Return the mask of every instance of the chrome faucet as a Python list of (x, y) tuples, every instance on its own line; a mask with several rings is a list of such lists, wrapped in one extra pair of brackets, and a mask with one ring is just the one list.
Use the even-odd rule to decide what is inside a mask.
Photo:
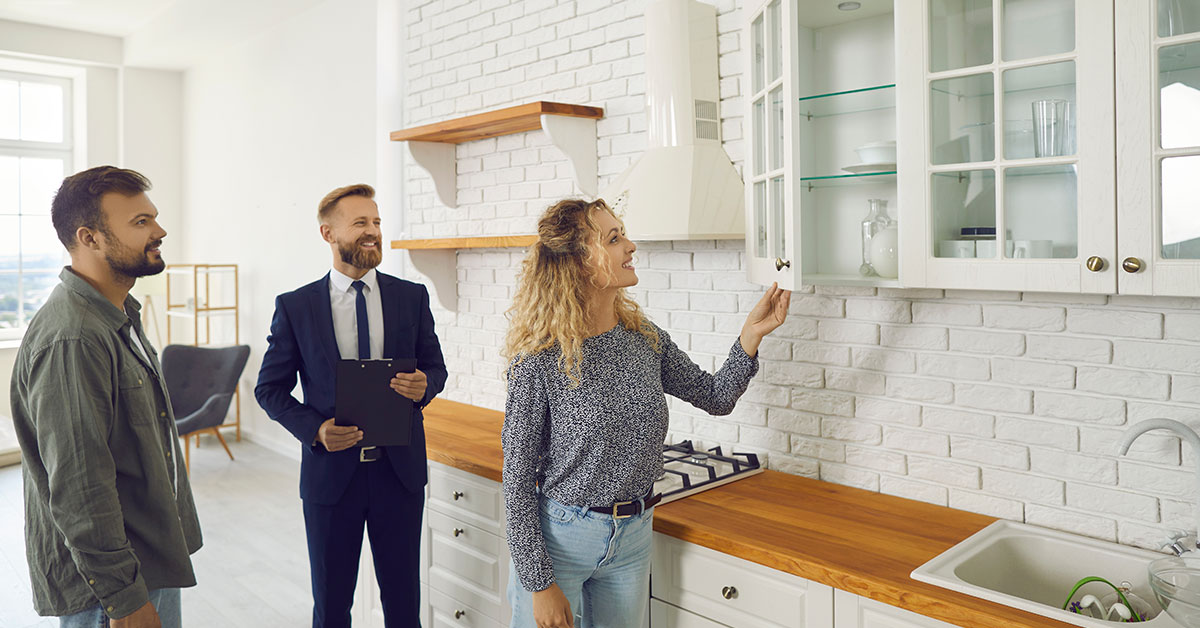
[(1197, 491), (1192, 495), (1195, 501), (1194, 514), (1196, 526), (1191, 533), (1180, 531), (1173, 535), (1162, 547), (1167, 548), (1177, 555), (1200, 550), (1200, 539), (1197, 539), (1197, 531), (1200, 531), (1200, 436), (1192, 428), (1178, 421), (1170, 419), (1159, 418), (1139, 422), (1127, 430), (1119, 449), (1119, 455), (1125, 455), (1134, 441), (1145, 432), (1156, 429), (1164, 429), (1173, 432), (1192, 446), (1193, 454), (1197, 461), (1196, 480)]

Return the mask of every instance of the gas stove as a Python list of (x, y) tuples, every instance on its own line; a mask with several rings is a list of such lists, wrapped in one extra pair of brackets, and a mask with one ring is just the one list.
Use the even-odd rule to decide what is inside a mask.
[(676, 444), (663, 444), (663, 471), (654, 484), (654, 492), (663, 494), (661, 504), (686, 497), (707, 489), (713, 488), (763, 472), (756, 454), (734, 452), (725, 456), (720, 446), (705, 450), (697, 450), (690, 439)]

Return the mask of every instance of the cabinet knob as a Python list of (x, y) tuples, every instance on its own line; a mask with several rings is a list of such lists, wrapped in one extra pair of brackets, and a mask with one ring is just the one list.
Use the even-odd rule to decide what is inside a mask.
[(732, 586), (726, 586), (721, 589), (721, 594), (724, 599), (728, 600), (736, 598), (738, 594), (736, 587)]
[(456, 620), (462, 618), (466, 613), (467, 612), (464, 610), (459, 609), (454, 611), (454, 617)]
[(1143, 261), (1138, 258), (1130, 257), (1123, 260), (1122, 265), (1123, 270), (1128, 273), (1136, 273), (1142, 270), (1144, 265)]
[(452, 495), (452, 499), (456, 501), (465, 496), (464, 492), (458, 491), (453, 491)]
[(1103, 258), (1096, 256), (1092, 256), (1087, 259), (1086, 264), (1087, 269), (1093, 272), (1100, 272), (1105, 268), (1106, 264), (1105, 260)]
[(778, 257), (775, 261), (775, 266), (777, 271), (781, 271), (784, 267), (790, 268), (791, 264), (790, 260), (784, 260)]
[(461, 536), (459, 535), (465, 534), (465, 530), (461, 528), (454, 528), (453, 531), (453, 536), (456, 537)]

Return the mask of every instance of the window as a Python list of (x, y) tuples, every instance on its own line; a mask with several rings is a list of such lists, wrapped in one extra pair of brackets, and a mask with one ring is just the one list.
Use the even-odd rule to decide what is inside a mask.
[(67, 258), (66, 251), (57, 238), (50, 219), (51, 200), (74, 159), (72, 79), (52, 76), (0, 71), (0, 340), (18, 339), (35, 313), (45, 302), (58, 280), (58, 275)]

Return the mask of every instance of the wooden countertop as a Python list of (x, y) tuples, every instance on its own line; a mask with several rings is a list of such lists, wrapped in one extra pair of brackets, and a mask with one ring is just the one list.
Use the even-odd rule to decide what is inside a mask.
[[(763, 473), (656, 508), (654, 530), (677, 538), (872, 599), (967, 628), (1066, 628), (1070, 625), (910, 579), (911, 570), (996, 520), (991, 517), (767, 470)], [(438, 398), (424, 410), (428, 458), (500, 482), (503, 455), (499, 438), (504, 413)]]

